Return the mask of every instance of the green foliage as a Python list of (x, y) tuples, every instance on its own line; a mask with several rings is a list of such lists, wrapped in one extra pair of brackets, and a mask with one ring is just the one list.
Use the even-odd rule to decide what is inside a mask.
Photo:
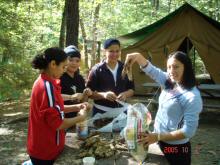
[(1, 5), (0, 6), (0, 22), (4, 22), (0, 24), (0, 87), (1, 91), (0, 96), (0, 101), (6, 99), (13, 98), (17, 98), (21, 96), (24, 92), (31, 89), (32, 84), (36, 77), (36, 71), (33, 71), (30, 66), (30, 62), (34, 55), (41, 50), (51, 46), (57, 46), (59, 39), (59, 34), (60, 22), (62, 14), (63, 3), (55, 3), (49, 0), (39, 0), (35, 1), (0, 1)]
[[(0, 84), (0, 101), (9, 98), (14, 98), (18, 97), (26, 91), (30, 90), (33, 82), (37, 76), (37, 72), (32, 70), (30, 66), (30, 61), (39, 51), (52, 46), (58, 46), (61, 21), (64, 4), (64, 0), (59, 0), (55, 1), (49, 0), (0, 0)], [(214, 19), (219, 21), (220, 10), (219, 9), (220, 2), (216, 0), (215, 1), (207, 0), (174, 0), (170, 1), (164, 0), (159, 0), (158, 9), (155, 4), (156, 0), (145, 1), (147, 0), (114, 0), (110, 1), (100, 0), (80, 0), (80, 16), (84, 23), (87, 36), (87, 39), (92, 39), (93, 35), (93, 22), (96, 21), (97, 27), (97, 40), (102, 41), (110, 37), (117, 37), (132, 32), (155, 22), (181, 6), (185, 2), (187, 2)], [(197, 58), (196, 62), (199, 72), (204, 73), (204, 68), (201, 59)], [(98, 20), (94, 20), (94, 10), (98, 4), (101, 4)], [(85, 68), (82, 67), (82, 71), (86, 72)]]
[(193, 52), (195, 51), (192, 49), (189, 54), (189, 56), (192, 62), (195, 72), (196, 75), (205, 74), (207, 74), (207, 71), (203, 61), (202, 60), (197, 51)]
[[(32, 72), (34, 71), (31, 69), (29, 61), (25, 60), (16, 64), (14, 63), (1, 63), (0, 65), (0, 69), (3, 70), (3, 74), (0, 78), (0, 85), (1, 89), (0, 98), (0, 102), (1, 100), (10, 99), (15, 99), (20, 97), (27, 93), (24, 93), (28, 90), (30, 92), (29, 90), (30, 90), (33, 83), (37, 76), (36, 72)], [(30, 93), (28, 93), (28, 95), (30, 95)]]
[(97, 23), (98, 28), (97, 35), (99, 41), (103, 41), (106, 38), (113, 37), (117, 37), (139, 29), (153, 23), (158, 20), (175, 10), (186, 2), (187, 2), (203, 12), (204, 13), (216, 19), (219, 14), (217, 1), (212, 3), (206, 0), (201, 1), (189, 0), (172, 0), (169, 6), (169, 1), (165, 0), (159, 0), (159, 7), (157, 10), (154, 4), (154, 0), (149, 1), (139, 0), (134, 1), (128, 0), (122, 0), (118, 1), (116, 0), (110, 1), (96, 0), (92, 1), (84, 0), (80, 0), (80, 16), (83, 20), (85, 25), (87, 34), (89, 39), (92, 39), (92, 25), (93, 19), (94, 9), (97, 3), (101, 3), (101, 7), (99, 15), (101, 16)]

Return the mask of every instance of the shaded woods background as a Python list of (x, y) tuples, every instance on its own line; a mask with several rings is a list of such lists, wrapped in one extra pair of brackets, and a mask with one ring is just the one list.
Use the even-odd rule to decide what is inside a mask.
[[(116, 37), (134, 31), (150, 24), (158, 20), (181, 6), (186, 0), (153, 0), (149, 1), (139, 0), (134, 1), (128, 0), (113, 1), (95, 0), (91, 1), (87, 0), (71, 0), (67, 1), (59, 0), (55, 1), (47, 0), (37, 0), (33, 1), (19, 0), (0, 0), (0, 88), (0, 101), (14, 99), (23, 98), (25, 93), (28, 97), (30, 89), (38, 73), (30, 68), (30, 61), (37, 52), (51, 46), (58, 46), (63, 47), (71, 43), (77, 44), (82, 51), (84, 58), (81, 69), (85, 74), (92, 65), (102, 58), (99, 50), (101, 41), (109, 37)], [(204, 1), (188, 0), (187, 2), (209, 16), (216, 20), (220, 19), (220, 1)], [(196, 61), (199, 67), (203, 67), (201, 60), (199, 59)], [(199, 69), (201, 73), (205, 73), (204, 69)]]

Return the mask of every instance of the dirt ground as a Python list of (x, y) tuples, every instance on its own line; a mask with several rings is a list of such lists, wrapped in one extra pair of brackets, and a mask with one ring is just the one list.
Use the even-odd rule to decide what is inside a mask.
[[(28, 110), (29, 106), (29, 100), (27, 99), (17, 101), (9, 101), (0, 103), (0, 145), (1, 143), (0, 151), (0, 155), (1, 165), (6, 165), (13, 164), (15, 165), (20, 164), (26, 160), (28, 160), (28, 156), (26, 152), (27, 123)], [(195, 136), (191, 139), (192, 145), (192, 165), (220, 165), (220, 145), (219, 141), (220, 137), (220, 109), (215, 110), (205, 110), (201, 115), (200, 124), (197, 132)], [(68, 148), (65, 148), (63, 155), (68, 155), (62, 159), (62, 164), (70, 164), (72, 158)], [(137, 97), (136, 101), (140, 99)]]

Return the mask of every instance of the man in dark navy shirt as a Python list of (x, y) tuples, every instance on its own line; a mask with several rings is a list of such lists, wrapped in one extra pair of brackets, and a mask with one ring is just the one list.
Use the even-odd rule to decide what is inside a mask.
[(106, 55), (106, 59), (101, 62), (93, 67), (89, 74), (87, 85), (87, 87), (91, 89), (93, 93), (91, 97), (92, 98), (94, 99), (93, 114), (94, 115), (97, 113), (102, 113), (118, 109), (123, 109), (122, 105), (117, 102), (117, 100), (124, 101), (129, 97), (133, 96), (134, 90), (134, 83), (133, 81), (128, 79), (128, 76), (122, 77), (123, 63), (118, 60), (121, 52), (120, 43), (117, 39), (109, 39), (105, 41), (104, 46), (104, 50)]

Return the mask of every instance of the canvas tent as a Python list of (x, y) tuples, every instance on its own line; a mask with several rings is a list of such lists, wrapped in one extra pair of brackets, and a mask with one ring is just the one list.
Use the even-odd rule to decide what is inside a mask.
[[(214, 20), (200, 12), (194, 8), (190, 5), (186, 3), (182, 6), (176, 10), (160, 20), (148, 26), (134, 32), (118, 37), (124, 47), (122, 50), (122, 60), (124, 60), (127, 53), (135, 52), (139, 52), (146, 56), (154, 64), (165, 70), (166, 68), (166, 59), (169, 53), (178, 50), (184, 50), (186, 53), (193, 45), (198, 52), (206, 67), (211, 76), (215, 83), (220, 83), (220, 23)], [(135, 81), (136, 89), (136, 94), (144, 94), (146, 91), (142, 84), (148, 82), (154, 82), (146, 76), (141, 71), (136, 64), (133, 69), (134, 81)]]

